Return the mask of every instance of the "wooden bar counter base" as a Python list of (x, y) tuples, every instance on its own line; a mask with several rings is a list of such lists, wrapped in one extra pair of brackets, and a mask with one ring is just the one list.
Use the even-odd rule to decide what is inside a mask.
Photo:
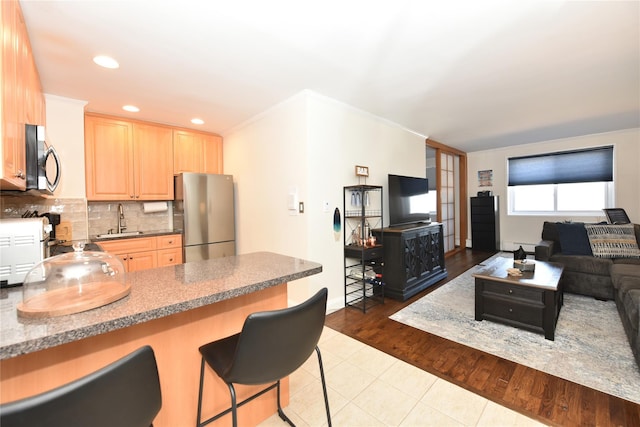
[[(90, 373), (147, 344), (153, 347), (156, 355), (162, 392), (162, 408), (154, 422), (155, 427), (178, 427), (195, 425), (200, 362), (199, 346), (209, 342), (239, 332), (246, 317), (252, 312), (287, 307), (287, 282), (320, 273), (323, 267), (317, 263), (265, 252), (152, 269), (128, 274), (126, 279), (131, 285), (131, 295), (104, 307), (81, 313), (49, 319), (24, 319), (11, 312), (21, 300), (21, 288), (3, 289), (0, 295), (2, 315), (0, 354), (0, 402), (4, 403), (46, 391)], [(212, 415), (230, 406), (228, 388), (212, 372), (207, 371), (203, 401), (203, 418)], [(276, 412), (275, 390), (239, 409), (239, 425), (256, 425)], [(255, 387), (238, 386), (238, 400), (252, 393)], [(283, 406), (288, 405), (288, 381), (283, 381)], [(230, 415), (222, 418), (212, 425), (230, 425)]]

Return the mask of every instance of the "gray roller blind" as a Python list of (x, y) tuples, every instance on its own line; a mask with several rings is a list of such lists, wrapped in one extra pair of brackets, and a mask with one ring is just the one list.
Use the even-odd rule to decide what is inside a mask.
[(613, 146), (602, 147), (529, 156), (508, 158), (508, 186), (591, 182), (613, 181)]

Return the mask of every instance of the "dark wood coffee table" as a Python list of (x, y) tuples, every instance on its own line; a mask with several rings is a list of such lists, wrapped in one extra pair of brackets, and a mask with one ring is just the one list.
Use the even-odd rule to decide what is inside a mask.
[(530, 261), (535, 263), (535, 272), (523, 272), (521, 277), (507, 275), (507, 268), (513, 268), (513, 258), (500, 257), (473, 274), (475, 278), (475, 320), (481, 321), (485, 319), (544, 334), (545, 338), (549, 340), (554, 340), (555, 328), (560, 310), (563, 303), (563, 292), (559, 285), (563, 269), (562, 264), (539, 261)]

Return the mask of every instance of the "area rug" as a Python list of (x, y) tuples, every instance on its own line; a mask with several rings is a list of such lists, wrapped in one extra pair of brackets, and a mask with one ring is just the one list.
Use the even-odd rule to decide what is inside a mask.
[[(570, 294), (565, 294), (555, 333), (555, 341), (546, 340), (543, 335), (488, 321), (474, 321), (474, 272), (480, 269), (481, 265), (472, 268), (424, 297), (392, 315), (391, 319), (441, 337), (553, 375), (640, 404), (640, 371), (634, 358), (615, 305), (614, 301), (598, 301), (593, 298)], [(486, 264), (499, 256), (510, 256), (505, 254), (498, 254), (481, 264)]]

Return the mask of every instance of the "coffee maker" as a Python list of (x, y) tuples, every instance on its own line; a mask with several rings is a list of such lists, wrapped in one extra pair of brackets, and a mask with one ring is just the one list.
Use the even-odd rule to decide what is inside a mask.
[(56, 226), (60, 224), (60, 214), (50, 213), (45, 213), (40, 216), (45, 217), (47, 217), (51, 226), (52, 226), (52, 229), (50, 233), (50, 239), (52, 242), (55, 241), (56, 237)]

